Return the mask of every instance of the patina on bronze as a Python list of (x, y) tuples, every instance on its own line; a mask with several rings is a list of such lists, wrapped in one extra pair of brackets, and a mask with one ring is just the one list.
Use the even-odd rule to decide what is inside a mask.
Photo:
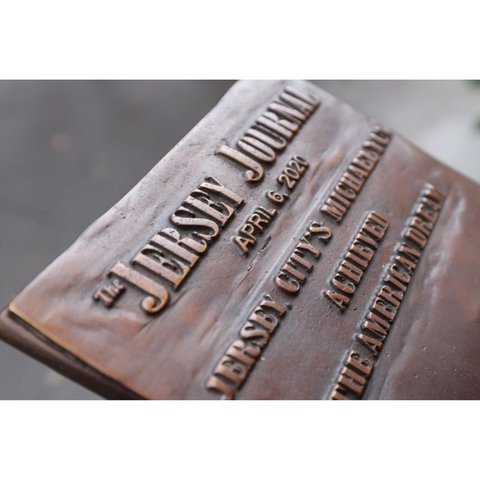
[(107, 398), (193, 399), (480, 399), (480, 280), (478, 218), (480, 210), (480, 187), (433, 159), (394, 132), (307, 82), (238, 82), (221, 101), (138, 185), (95, 223), (10, 303), (0, 316), (0, 335), (4, 340)]

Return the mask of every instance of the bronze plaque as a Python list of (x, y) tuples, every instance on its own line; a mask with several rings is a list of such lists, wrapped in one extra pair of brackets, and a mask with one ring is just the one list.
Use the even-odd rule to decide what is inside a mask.
[(396, 133), (305, 81), (238, 82), (221, 101), (136, 187), (84, 232), (79, 239), (32, 282), (1, 312), (0, 335), (12, 344), (108, 398), (189, 399), (453, 399), (480, 398), (480, 286), (478, 218), (480, 211), (480, 187), (430, 157)]

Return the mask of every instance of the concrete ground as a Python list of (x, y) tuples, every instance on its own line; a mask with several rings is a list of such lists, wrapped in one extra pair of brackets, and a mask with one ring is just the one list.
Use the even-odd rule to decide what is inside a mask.
[[(3, 81), (0, 85), (0, 305), (5, 306), (21, 288), (70, 245), (87, 226), (116, 202), (213, 107), (233, 82), (227, 81), (91, 81), (87, 82), (49, 81)], [(480, 87), (472, 82), (458, 81), (317, 81), (319, 86), (397, 131), (443, 162), (480, 182)], [(1, 342), (0, 347), (0, 399), (94, 399), (99, 397)]]

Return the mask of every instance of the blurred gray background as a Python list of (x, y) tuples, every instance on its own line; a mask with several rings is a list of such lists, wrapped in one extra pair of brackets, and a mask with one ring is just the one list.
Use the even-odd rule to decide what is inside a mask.
[[(228, 81), (2, 81), (0, 85), (0, 307), (4, 307), (37, 274), (69, 246), (86, 227), (115, 203), (149, 171), (216, 103), (234, 82)], [(456, 81), (315, 81), (320, 87), (397, 131), (446, 164), (480, 182), (480, 86), (478, 82)], [(7, 345), (0, 342), (0, 399), (95, 399), (99, 397)]]

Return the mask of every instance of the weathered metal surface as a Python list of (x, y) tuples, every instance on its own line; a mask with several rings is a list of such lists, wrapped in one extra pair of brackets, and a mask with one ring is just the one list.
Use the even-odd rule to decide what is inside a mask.
[(480, 209), (479, 187), (422, 152), (400, 136), (310, 84), (303, 82), (238, 82), (214, 110), (191, 131), (131, 192), (96, 222), (73, 245), (19, 294), (2, 314), (0, 334), (10, 342), (103, 395), (114, 398), (273, 399), (480, 398), (479, 311), (479, 240), (476, 218)]

